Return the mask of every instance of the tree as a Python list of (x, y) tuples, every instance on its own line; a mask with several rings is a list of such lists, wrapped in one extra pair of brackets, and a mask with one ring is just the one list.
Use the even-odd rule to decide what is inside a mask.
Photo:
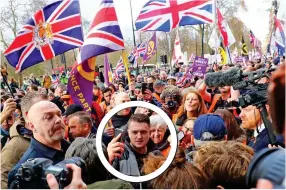
[[(1, 42), (6, 50), (12, 41), (17, 35), (17, 33), (21, 27), (35, 12), (43, 7), (47, 2), (47, 0), (25, 0), (27, 1), (19, 0), (8, 0), (8, 5), (3, 7), (0, 13), (0, 36)], [(12, 69), (14, 72), (14, 69), (6, 64), (5, 65), (8, 71)], [(19, 77), (20, 85), (22, 82), (22, 75), (20, 72)]]

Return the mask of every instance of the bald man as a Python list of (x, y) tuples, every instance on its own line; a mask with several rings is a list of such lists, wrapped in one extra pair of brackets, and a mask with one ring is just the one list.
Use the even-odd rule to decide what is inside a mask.
[[(127, 124), (128, 121), (131, 116), (131, 108), (127, 108), (120, 111), (112, 117), (112, 124), (115, 128), (119, 128)], [(126, 102), (130, 102), (131, 100), (127, 93), (123, 92), (119, 92), (115, 97), (115, 106), (119, 105)]]
[(32, 106), (29, 111), (27, 117), (29, 127), (33, 133), (33, 137), (29, 147), (15, 167), (11, 171), (8, 175), (8, 187), (12, 188), (11, 184), (18, 169), (20, 168), (21, 164), (25, 163), (28, 159), (39, 158), (46, 158), (52, 160), (54, 165), (55, 164), (63, 160), (64, 160), (65, 153), (69, 145), (69, 143), (63, 140), (64, 136), (64, 125), (60, 110), (57, 105), (51, 102), (47, 101), (40, 101)]

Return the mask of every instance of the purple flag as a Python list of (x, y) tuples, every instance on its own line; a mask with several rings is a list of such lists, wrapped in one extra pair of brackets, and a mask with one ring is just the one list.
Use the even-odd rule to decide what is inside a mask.
[(92, 97), (93, 96), (92, 91), (94, 78), (95, 58), (91, 58), (91, 59), (85, 61), (81, 64), (76, 66), (72, 69), (68, 83), (68, 91), (72, 98), (72, 99), (76, 105), (77, 104), (82, 105), (85, 111), (91, 113)]
[(143, 57), (143, 63), (144, 63), (152, 57), (152, 55), (154, 55), (156, 53), (157, 49), (156, 37), (156, 33), (155, 31), (152, 37), (147, 44), (146, 50), (147, 48), (147, 50), (144, 56)]
[(107, 54), (105, 54), (104, 59), (104, 82), (108, 87), (109, 85), (112, 81), (112, 72), (111, 74), (110, 64), (108, 59)]
[(196, 56), (194, 62), (193, 67), (192, 65), (193, 74), (194, 76), (203, 77), (206, 72), (206, 71), (208, 64), (208, 59), (206, 58), (204, 58)]

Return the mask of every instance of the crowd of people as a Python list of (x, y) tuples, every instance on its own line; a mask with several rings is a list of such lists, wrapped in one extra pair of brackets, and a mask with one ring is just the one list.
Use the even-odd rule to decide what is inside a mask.
[[(13, 94), (1, 83), (1, 188), (23, 188), (22, 183), (32, 183), (32, 179), (24, 182), (22, 169), (24, 164), (33, 158), (35, 164), (38, 158), (43, 158), (51, 160), (51, 164), (55, 165), (69, 158), (80, 157), (85, 163), (84, 168), (70, 162), (65, 166), (72, 171), (72, 179), (66, 188), (74, 189), (89, 188), (108, 188), (112, 189), (123, 188), (127, 189), (132, 188), (188, 189), (213, 188), (258, 188), (279, 187), (285, 188), (285, 166), (278, 168), (279, 172), (284, 173), (284, 183), (277, 184), (266, 177), (262, 180), (258, 180), (255, 186), (250, 186), (246, 179), (255, 156), (265, 149), (275, 149), (284, 150), (285, 140), (285, 57), (281, 57), (280, 61), (270, 58), (263, 63), (260, 59), (242, 66), (233, 64), (221, 65), (214, 64), (207, 68), (208, 72), (226, 71), (238, 66), (243, 72), (252, 72), (259, 69), (277, 68), (276, 70), (258, 79), (256, 83), (268, 85), (266, 108), (275, 133), (276, 143), (272, 144), (269, 138), (269, 130), (264, 121), (259, 105), (235, 106), (230, 102), (238, 102), (239, 96), (252, 92), (236, 89), (232, 86), (216, 87), (207, 87), (204, 78), (194, 77), (179, 83), (180, 78), (186, 75), (187, 67), (177, 64), (174, 73), (162, 69), (155, 70), (147, 74), (131, 74), (129, 83), (125, 73), (121, 73), (119, 79), (107, 86), (99, 77), (95, 79), (93, 89), (92, 111), (88, 114), (81, 105), (74, 104), (67, 90), (65, 73), (60, 84), (53, 86), (46, 74), (38, 79), (31, 75), (21, 87), (13, 77), (3, 76), (8, 82)], [(132, 101), (140, 101), (150, 103), (162, 109), (172, 121), (177, 132), (178, 144), (176, 155), (172, 163), (162, 175), (150, 181), (139, 183), (131, 183), (118, 179), (105, 168), (99, 158), (96, 146), (96, 140), (97, 129), (104, 116), (117, 105)], [(124, 174), (131, 176), (140, 176), (149, 174), (160, 168), (169, 155), (171, 140), (169, 128), (163, 118), (154, 111), (141, 107), (135, 108), (125, 108), (114, 115), (107, 124), (102, 135), (102, 146), (105, 157), (114, 168)], [(47, 174), (41, 188), (59, 188), (60, 183), (53, 174)], [(32, 176), (36, 180), (42, 179), (41, 172)], [(272, 167), (270, 164), (263, 167)]]

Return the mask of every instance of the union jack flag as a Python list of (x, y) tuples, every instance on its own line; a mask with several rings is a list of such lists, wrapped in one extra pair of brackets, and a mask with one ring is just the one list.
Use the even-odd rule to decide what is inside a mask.
[(96, 15), (90, 28), (81, 50), (81, 61), (87, 60), (87, 59), (98, 55), (112, 52), (124, 49), (124, 43), (122, 34), (119, 26), (117, 17), (113, 2), (113, 0), (102, 0), (99, 10)]
[(254, 48), (261, 48), (261, 42), (255, 37), (254, 33), (250, 30), (250, 42)]
[(145, 4), (140, 13), (135, 23), (136, 29), (139, 31), (163, 31), (168, 32), (172, 29), (178, 27), (176, 26), (194, 25), (208, 23), (212, 23), (214, 19), (213, 10), (214, 4), (214, 0), (150, 0)]
[(120, 59), (116, 66), (115, 70), (114, 71), (115, 79), (118, 80), (119, 78), (120, 73), (125, 72), (125, 69), (122, 58), (121, 56)]
[(55, 74), (53, 74), (51, 78), (52, 78), (52, 85), (50, 85), (54, 88), (56, 88), (59, 83), (60, 85), (60, 82), (59, 77)]
[(23, 70), (36, 64), (52, 58), (71, 49), (77, 48), (83, 44), (83, 37), (81, 25), (80, 9), (78, 0), (63, 0), (48, 5), (41, 10), (37, 11), (32, 18), (30, 18), (20, 31), (12, 43), (4, 53), (10, 65), (16, 68), (16, 73), (20, 72)]
[(146, 44), (144, 43), (140, 43), (142, 44), (138, 44), (133, 50), (128, 57), (129, 62), (133, 64), (133, 66), (137, 66), (137, 61), (139, 57), (143, 57), (145, 55), (146, 51)]

